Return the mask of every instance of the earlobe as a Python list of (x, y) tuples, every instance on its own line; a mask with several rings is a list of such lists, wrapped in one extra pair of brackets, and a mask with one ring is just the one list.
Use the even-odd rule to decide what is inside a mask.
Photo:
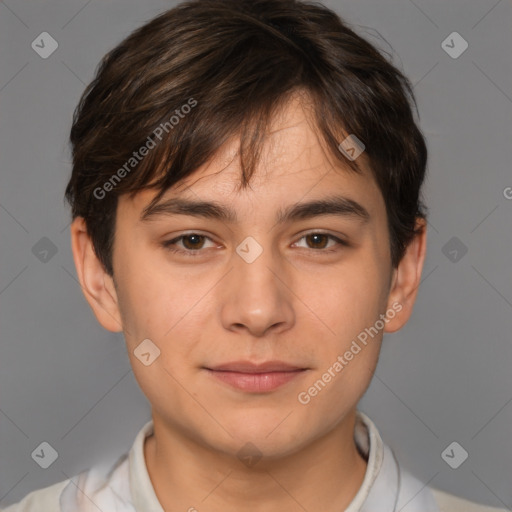
[(106, 329), (112, 332), (119, 332), (123, 330), (116, 292), (112, 277), (108, 275), (100, 261), (97, 257), (83, 217), (76, 217), (71, 225), (71, 246), (76, 269), (81, 288), (99, 323)]
[(426, 221), (419, 217), (416, 222), (416, 231), (417, 233), (408, 246), (403, 257), (398, 266), (395, 270), (388, 298), (388, 311), (392, 310), (397, 313), (386, 322), (385, 332), (394, 332), (403, 327), (411, 316), (421, 280), (422, 271), (426, 254), (426, 240), (427, 236)]

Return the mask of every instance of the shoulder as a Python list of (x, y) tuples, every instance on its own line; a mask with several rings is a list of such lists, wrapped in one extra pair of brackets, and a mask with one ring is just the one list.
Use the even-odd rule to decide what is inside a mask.
[(466, 499), (438, 489), (426, 485), (420, 480), (407, 471), (401, 468), (401, 475), (402, 483), (398, 503), (398, 510), (403, 510), (403, 512), (508, 512), (508, 509), (479, 504)]
[(123, 454), (117, 461), (106, 461), (90, 468), (73, 477), (50, 486), (30, 492), (19, 502), (0, 510), (0, 512), (98, 512), (98, 510), (124, 512), (136, 512), (131, 502), (131, 496), (127, 454)]
[(33, 491), (28, 494), (20, 501), (1, 510), (1, 512), (39, 512), (44, 510), (46, 512), (60, 512), (60, 505), (59, 501), (61, 493), (68, 484), (70, 480), (68, 479), (38, 490)]
[(454, 495), (437, 489), (431, 488), (431, 491), (438, 505), (441, 512), (506, 512), (506, 509), (502, 508), (497, 508), (475, 503)]

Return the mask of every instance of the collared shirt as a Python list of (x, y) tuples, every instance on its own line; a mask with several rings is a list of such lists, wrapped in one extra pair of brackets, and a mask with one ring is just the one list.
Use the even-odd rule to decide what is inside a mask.
[[(7, 507), (4, 512), (107, 512), (165, 512), (159, 502), (150, 479), (144, 456), (144, 440), (153, 433), (153, 421), (148, 421), (139, 431), (129, 452), (119, 457), (116, 461), (95, 466), (72, 478), (30, 493), (18, 503)], [(441, 491), (430, 489), (401, 466), (390, 448), (382, 440), (377, 428), (367, 415), (357, 410), (354, 438), (358, 450), (367, 461), (367, 468), (361, 487), (344, 512), (497, 512), (504, 510), (480, 506)]]

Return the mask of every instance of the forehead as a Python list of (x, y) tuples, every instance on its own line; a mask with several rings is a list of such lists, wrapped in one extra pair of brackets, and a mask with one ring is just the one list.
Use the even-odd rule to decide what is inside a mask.
[[(368, 166), (368, 160), (364, 153), (358, 157), (358, 164), (363, 172), (357, 173), (343, 164), (331, 154), (321, 139), (312, 117), (310, 104), (302, 96), (294, 95), (274, 116), (263, 143), (256, 168), (246, 189), (240, 189), (241, 170), (239, 136), (234, 136), (223, 145), (207, 163), (198, 168), (195, 172), (166, 191), (160, 202), (171, 197), (186, 197), (192, 199), (223, 198), (236, 208), (248, 203), (263, 206), (262, 202), (279, 204), (298, 201), (308, 196), (319, 196), (336, 193), (351, 194), (367, 202), (368, 209), (378, 209), (384, 206), (383, 199)], [(120, 207), (126, 206), (141, 213), (158, 193), (150, 189), (141, 191), (129, 202), (123, 195), (120, 199)]]

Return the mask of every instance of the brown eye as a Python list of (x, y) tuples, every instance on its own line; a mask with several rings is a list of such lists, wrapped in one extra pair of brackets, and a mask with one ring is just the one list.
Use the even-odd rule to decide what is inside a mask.
[[(317, 232), (311, 232), (301, 237), (299, 241), (304, 239), (306, 242), (306, 246), (302, 248), (311, 249), (315, 251), (327, 253), (332, 252), (338, 250), (340, 245), (348, 247), (350, 245), (343, 240), (333, 235), (327, 233)], [(329, 245), (329, 241), (333, 241), (333, 244)]]
[(310, 248), (321, 249), (325, 248), (327, 243), (328, 243), (329, 237), (328, 235), (316, 233), (312, 233), (314, 234), (309, 234), (305, 236), (306, 240), (312, 243), (312, 247)]
[(185, 235), (181, 237), (185, 248), (193, 250), (202, 248), (202, 246), (206, 237), (202, 235), (194, 234), (190, 234), (192, 235)]
[(197, 233), (187, 233), (168, 241), (162, 242), (162, 246), (167, 250), (174, 253), (177, 253), (189, 256), (197, 256), (201, 254), (207, 240), (212, 240), (208, 237)]

